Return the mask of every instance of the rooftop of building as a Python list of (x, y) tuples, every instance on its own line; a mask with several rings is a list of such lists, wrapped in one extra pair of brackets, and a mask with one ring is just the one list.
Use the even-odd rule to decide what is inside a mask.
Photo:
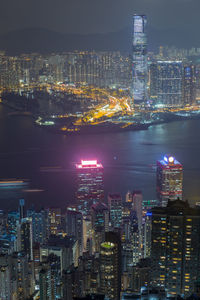
[(104, 169), (103, 168), (102, 164), (97, 162), (97, 160), (81, 160), (81, 163), (79, 163), (75, 165), (76, 167), (76, 169), (91, 169), (100, 168)]
[(108, 195), (109, 200), (110, 199), (122, 199), (122, 198), (121, 194), (117, 193), (112, 193), (114, 194), (110, 193)]
[(106, 249), (111, 249), (115, 246), (114, 243), (109, 242), (105, 242), (101, 244), (101, 248), (102, 247)]
[(166, 167), (181, 167), (182, 169), (182, 164), (171, 155), (165, 155), (163, 159), (158, 161), (157, 160), (157, 165), (160, 165), (165, 168)]
[(94, 210), (100, 210), (98, 211), (103, 210), (108, 210), (108, 208), (106, 204), (101, 202), (97, 202), (97, 203), (92, 205), (91, 208)]
[(152, 208), (151, 213), (152, 211), (152, 215), (157, 215), (161, 214), (166, 215), (172, 215), (179, 216), (184, 215), (199, 216), (200, 218), (200, 208), (194, 207), (196, 208), (190, 207), (190, 206), (187, 200), (185, 201), (179, 199), (175, 200), (171, 200), (169, 199), (166, 207), (156, 207)]

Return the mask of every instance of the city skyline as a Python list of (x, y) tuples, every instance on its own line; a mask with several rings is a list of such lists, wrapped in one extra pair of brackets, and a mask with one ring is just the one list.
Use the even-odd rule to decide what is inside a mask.
[(200, 300), (200, 158), (200, 41), (198, 37), (200, 2), (196, 0), (112, 0), (108, 1), (74, 0), (56, 2), (52, 0), (39, 2), (22, 0), (18, 3), (9, 0), (2, 4), (0, 23), (0, 225), (0, 300), (119, 300), (133, 299), (140, 300)]

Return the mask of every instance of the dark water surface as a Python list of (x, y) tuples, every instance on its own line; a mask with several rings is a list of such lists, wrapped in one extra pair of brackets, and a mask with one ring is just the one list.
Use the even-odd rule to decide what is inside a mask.
[[(200, 120), (175, 122), (168, 124), (153, 126), (146, 131), (101, 134), (93, 135), (71, 136), (65, 136), (58, 134), (52, 134), (41, 128), (35, 127), (31, 118), (26, 116), (8, 116), (9, 111), (7, 107), (0, 105), (0, 178), (26, 178), (30, 180), (31, 188), (43, 189), (43, 192), (29, 192), (24, 195), (28, 204), (34, 203), (37, 206), (58, 206), (65, 207), (74, 201), (75, 180), (74, 163), (80, 161), (80, 159), (98, 159), (104, 165), (105, 173), (105, 192), (120, 192), (125, 198), (125, 193), (129, 190), (138, 189), (142, 190), (145, 199), (155, 199), (156, 196), (155, 167), (156, 160), (161, 159), (163, 155), (167, 153), (175, 155), (178, 160), (184, 165), (184, 196), (192, 203), (200, 200)], [(6, 199), (0, 197), (0, 208), (12, 209), (16, 207), (18, 200)], [(50, 167), (59, 166), (60, 170), (41, 171), (41, 167)]]

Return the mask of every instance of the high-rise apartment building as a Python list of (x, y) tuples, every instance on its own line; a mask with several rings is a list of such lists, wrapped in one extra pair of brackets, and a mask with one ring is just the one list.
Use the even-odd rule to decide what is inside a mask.
[(120, 236), (113, 232), (107, 232), (106, 235), (106, 240), (105, 242), (101, 244), (100, 257), (100, 287), (102, 294), (103, 294), (109, 299), (119, 300), (120, 298), (121, 280), (121, 255)]
[(88, 161), (82, 160), (80, 164), (76, 164), (77, 182), (77, 187), (76, 198), (79, 210), (85, 215), (89, 214), (90, 207), (94, 204), (103, 201), (104, 197), (103, 171), (103, 167), (102, 164), (97, 162), (97, 160)]
[(160, 288), (165, 288), (168, 293), (172, 295), (181, 295), (188, 296), (194, 293), (195, 285), (194, 287), (195, 281), (200, 277), (200, 262), (199, 258), (200, 248), (200, 242), (198, 237), (200, 233), (200, 210), (196, 208), (191, 208), (188, 203), (180, 200), (173, 201), (169, 201), (167, 207), (157, 207), (152, 209), (152, 224), (151, 257), (152, 261), (151, 274), (151, 284)]
[(175, 200), (178, 198), (182, 199), (183, 183), (183, 166), (172, 156), (166, 155), (163, 160), (157, 161), (157, 197), (160, 205), (162, 206), (166, 206), (168, 201), (168, 199)]
[(182, 87), (182, 82), (183, 68), (182, 61), (158, 61), (157, 64), (157, 104), (163, 107), (178, 107), (183, 106)]
[(142, 105), (146, 104), (147, 98), (147, 85), (148, 78), (147, 55), (147, 35), (146, 31), (147, 21), (147, 17), (144, 15), (134, 15), (133, 18), (133, 96), (132, 109), (134, 104)]

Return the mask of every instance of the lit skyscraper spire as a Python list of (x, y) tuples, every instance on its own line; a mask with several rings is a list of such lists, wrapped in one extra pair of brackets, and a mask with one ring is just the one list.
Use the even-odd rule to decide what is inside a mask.
[(147, 59), (147, 36), (146, 31), (147, 17), (144, 15), (134, 15), (133, 18), (133, 87), (132, 92), (133, 94), (132, 109), (134, 104), (143, 105), (146, 103), (147, 97), (147, 82), (148, 78)]
[(168, 200), (176, 200), (177, 198), (182, 199), (183, 181), (183, 167), (173, 156), (167, 155), (165, 155), (163, 160), (157, 161), (157, 196), (161, 207), (162, 206), (167, 206)]

